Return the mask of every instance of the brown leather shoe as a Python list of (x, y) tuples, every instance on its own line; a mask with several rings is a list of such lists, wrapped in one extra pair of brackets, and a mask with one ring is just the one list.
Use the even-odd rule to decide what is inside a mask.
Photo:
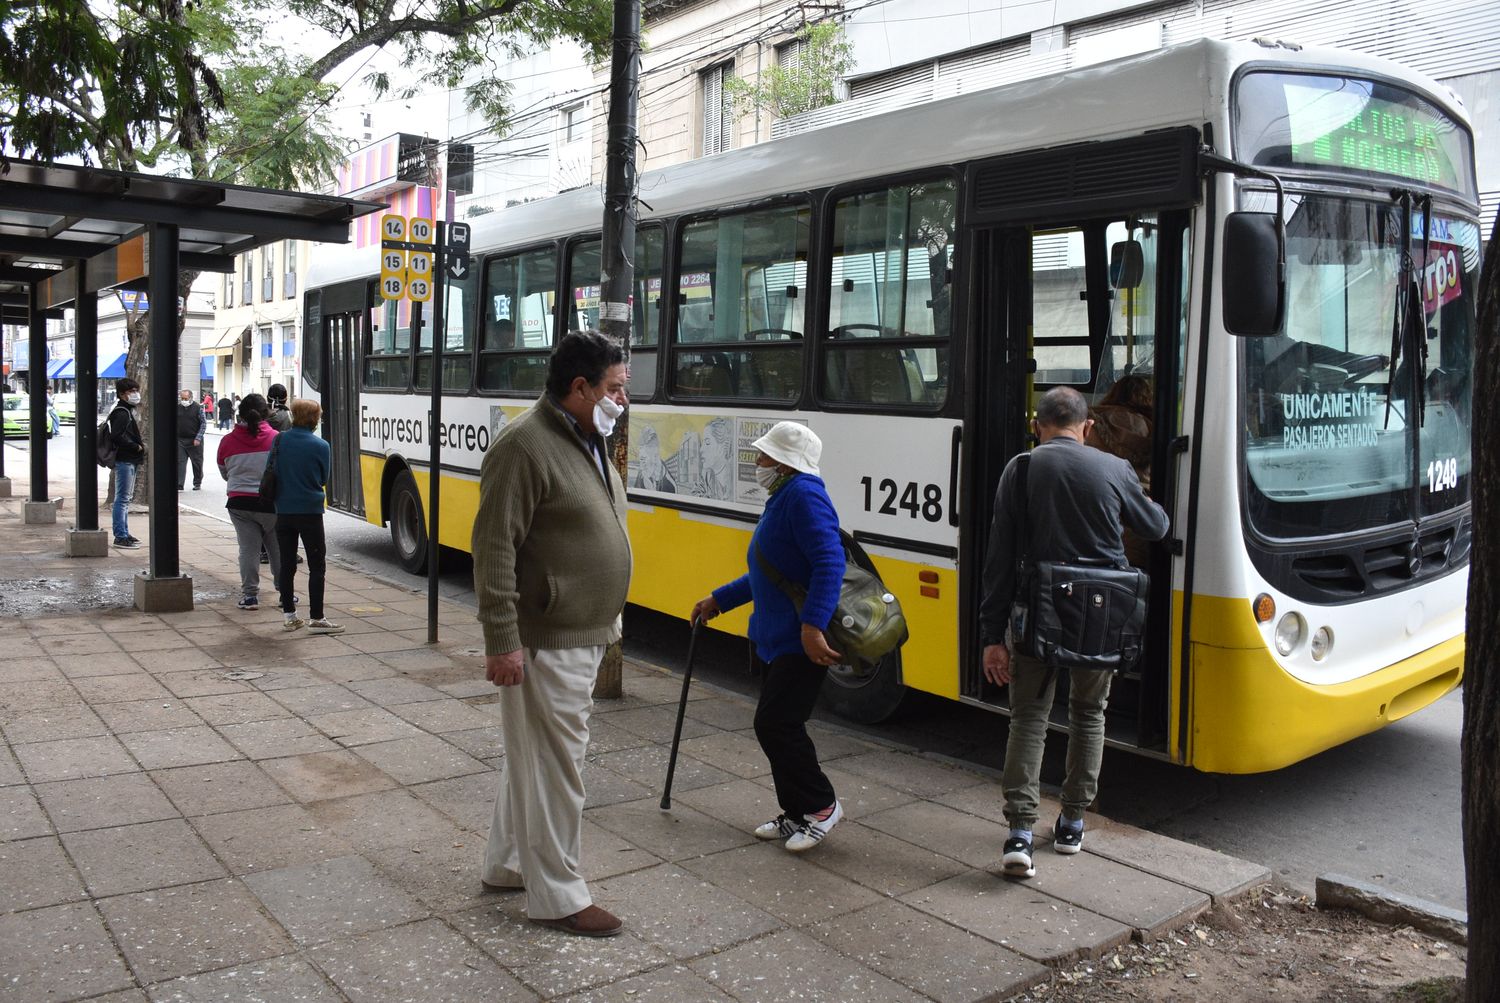
[(622, 922), (611, 913), (595, 905), (591, 905), (572, 915), (555, 919), (532, 918), (530, 922), (577, 935), (593, 937), (607, 937), (621, 934), (623, 927)]
[(483, 890), (487, 893), (499, 893), (519, 891), (524, 890), (524, 884), (497, 884), (488, 882), (481, 879), (481, 883)]

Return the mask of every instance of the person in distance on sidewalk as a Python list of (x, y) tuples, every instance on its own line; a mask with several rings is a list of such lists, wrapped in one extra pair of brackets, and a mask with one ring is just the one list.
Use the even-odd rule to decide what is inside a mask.
[(185, 490), (188, 464), (192, 464), (194, 490), (201, 490), (203, 475), (204, 443), (207, 427), (207, 417), (201, 404), (194, 401), (191, 390), (183, 389), (179, 395), (180, 408), (175, 418), (177, 425), (178, 459), (178, 491)]
[(595, 904), (579, 869), (584, 791), (581, 773), (587, 749), (593, 686), (607, 644), (617, 641), (631, 573), (625, 486), (610, 461), (605, 441), (625, 407), (627, 374), (621, 345), (596, 331), (563, 335), (549, 359), (545, 393), (531, 409), (501, 430), (482, 461), (479, 507), (471, 539), (478, 615), (485, 635), (485, 675), (499, 690), (505, 759), (480, 877), (486, 888), (524, 888), (530, 921), (577, 935), (600, 937), (621, 933), (621, 920)]
[(227, 509), (236, 532), (242, 596), (238, 604), (239, 609), (253, 610), (259, 607), (259, 554), (264, 550), (269, 556), (273, 583), (279, 580), (281, 567), (280, 550), (276, 540), (276, 515), (274, 504), (260, 497), (259, 489), (270, 452), (278, 433), (266, 423), (270, 408), (265, 398), (258, 394), (249, 394), (240, 404), (239, 422), (219, 443), (217, 458), (219, 469), (227, 484)]
[(130, 377), (116, 380), (117, 401), (107, 418), (107, 433), (116, 451), (114, 467), (114, 493), (112, 509), (112, 524), (113, 546), (123, 549), (138, 549), (141, 542), (130, 533), (128, 527), (128, 505), (134, 493), (136, 477), (147, 456), (147, 451), (136, 415), (136, 409), (141, 402), (140, 385)]
[[(323, 602), (326, 576), (326, 549), (323, 521), (325, 502), (324, 488), (330, 475), (331, 451), (328, 443), (315, 433), (322, 410), (316, 401), (298, 399), (291, 406), (292, 427), (275, 438), (276, 454), (269, 462), (276, 474), (276, 535), (281, 571), (277, 581), (286, 630), (293, 631), (306, 625), (310, 634), (337, 634), (345, 627), (326, 619)], [(299, 536), (307, 556), (309, 620), (304, 623), (298, 613), (294, 588), (297, 564), (296, 555)]]
[[(830, 647), (824, 631), (834, 615), (846, 562), (838, 530), (838, 517), (818, 472), (822, 442), (807, 426), (795, 422), (780, 422), (752, 444), (759, 452), (755, 474), (768, 499), (751, 538), (747, 574), (715, 590), (693, 607), (693, 622), (706, 620), (751, 601), (755, 605), (748, 632), (760, 658), (768, 664), (754, 720), (756, 735), (770, 763), (781, 814), (753, 831), (759, 839), (784, 839), (787, 851), (802, 852), (816, 846), (843, 817), (842, 807), (821, 767), (806, 727), (830, 665), (837, 665), (841, 654)], [(767, 565), (788, 581), (803, 586), (806, 596), (800, 610), (772, 577)]]

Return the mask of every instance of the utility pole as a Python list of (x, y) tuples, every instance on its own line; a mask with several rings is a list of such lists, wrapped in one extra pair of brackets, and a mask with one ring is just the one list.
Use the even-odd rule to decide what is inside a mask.
[[(641, 8), (639, 0), (615, 0), (606, 149), (606, 176), (601, 253), (600, 331), (619, 340), (624, 349), (627, 368), (632, 327), (632, 290), (634, 282), (635, 206), (636, 173), (635, 156)], [(596, 698), (616, 699), (622, 696), (622, 645), (617, 643), (606, 650), (593, 691)], [(628, 410), (618, 423), (613, 436), (613, 457), (623, 485), (627, 480)]]

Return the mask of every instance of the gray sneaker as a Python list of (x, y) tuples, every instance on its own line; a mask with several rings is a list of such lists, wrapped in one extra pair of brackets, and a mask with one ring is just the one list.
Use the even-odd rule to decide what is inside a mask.
[(345, 628), (342, 624), (336, 623), (325, 618), (321, 619), (313, 619), (308, 622), (308, 630), (310, 634), (335, 634), (343, 632)]
[(294, 615), (284, 618), (283, 629), (289, 632), (298, 630), (306, 625), (306, 621)]

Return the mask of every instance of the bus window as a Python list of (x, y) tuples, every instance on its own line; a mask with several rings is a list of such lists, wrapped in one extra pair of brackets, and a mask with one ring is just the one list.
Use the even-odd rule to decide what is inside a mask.
[(552, 321), (557, 282), (556, 250), (547, 247), (491, 260), (486, 264), (482, 308), (484, 320), (480, 359), (479, 387), (488, 390), (540, 393), (545, 384), (547, 361), (553, 341)]
[[(469, 392), (472, 378), (475, 316), (474, 306), (478, 285), (478, 270), (471, 270), (465, 280), (444, 282), (443, 288), (445, 301), (443, 323), (445, 331), (442, 381), (444, 391), (457, 394)], [(429, 390), (432, 344), (431, 323), (423, 323), (416, 361), (415, 387)]]
[[(631, 299), (633, 321), (632, 326), (629, 394), (632, 400), (648, 400), (654, 395), (656, 379), (656, 347), (658, 342), (661, 313), (661, 272), (665, 235), (660, 226), (638, 228), (635, 239), (634, 268), (634, 288)], [(598, 279), (601, 273), (599, 239), (574, 243), (569, 259), (570, 293), (568, 316), (569, 330), (598, 329), (600, 289)]]
[(952, 289), (955, 186), (951, 178), (854, 195), (840, 200), (834, 210), (832, 257), (829, 272), (828, 337), (824, 347), (823, 393), (826, 400), (856, 404), (941, 406), (946, 396)]
[(1080, 228), (1071, 228), (1034, 232), (1032, 240), (1033, 312), (1033, 348), (1036, 367), (1035, 383), (1044, 386), (1060, 384), (1088, 384), (1091, 378), (1090, 332), (1085, 271), (1085, 232)]
[(410, 321), (411, 301), (403, 299), (399, 301), (381, 301), (371, 308), (370, 342), (364, 364), (364, 387), (372, 389), (407, 389), (410, 377)]
[(673, 389), (676, 394), (695, 397), (734, 397), (791, 402), (801, 397), (806, 270), (810, 210), (805, 205), (787, 205), (693, 222), (684, 227), (679, 265), (677, 346), (673, 358)]

